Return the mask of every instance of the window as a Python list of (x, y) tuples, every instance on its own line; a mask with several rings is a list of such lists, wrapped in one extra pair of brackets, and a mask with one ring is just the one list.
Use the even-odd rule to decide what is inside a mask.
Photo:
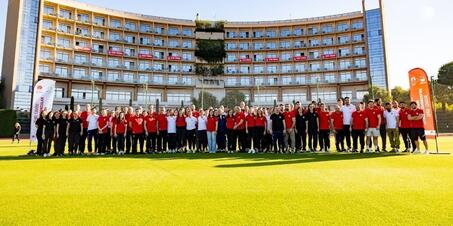
[(359, 42), (363, 41), (364, 37), (364, 35), (362, 34), (354, 34), (352, 37), (353, 42)]
[(134, 82), (134, 73), (124, 73), (123, 78), (124, 76), (124, 81), (127, 82), (132, 82), (130, 83)]
[(107, 77), (108, 81), (115, 82), (120, 81), (119, 78), (119, 72), (115, 71), (110, 71), (107, 73)]
[(307, 100), (306, 93), (284, 93), (283, 95), (282, 93), (282, 98), (283, 102), (290, 103), (288, 102), (299, 101), (305, 102)]
[(92, 56), (91, 59), (92, 64), (99, 66), (102, 66), (104, 63), (104, 59), (101, 57), (96, 56)]
[(192, 78), (188, 76), (183, 76), (182, 79), (182, 84), (189, 85), (193, 84), (192, 83)]
[(352, 29), (362, 29), (363, 27), (363, 22), (361, 21), (356, 21), (352, 23)]
[(227, 85), (236, 85), (236, 78), (226, 78), (225, 83)]
[(305, 84), (306, 81), (304, 76), (297, 76), (296, 79), (296, 84)]
[(153, 80), (152, 79), (153, 83), (158, 84), (163, 84), (163, 76), (161, 75), (154, 75)]
[(322, 32), (325, 33), (332, 33), (333, 31), (333, 26), (331, 25), (324, 25), (322, 28)]
[(367, 95), (368, 95), (368, 91), (356, 91), (356, 99), (359, 100), (363, 100), (364, 96)]
[(351, 72), (342, 72), (340, 75), (341, 82), (348, 82), (352, 80), (352, 76)]
[(110, 27), (115, 28), (121, 28), (121, 24), (120, 20), (115, 19), (111, 19), (110, 23)]
[(269, 49), (275, 49), (276, 47), (276, 43), (274, 42), (270, 42), (266, 43), (266, 48)]
[(43, 28), (45, 29), (49, 29), (47, 30), (53, 29), (53, 24), (52, 22), (47, 20), (43, 20)]
[(336, 82), (336, 78), (334, 74), (325, 74), (324, 76), (326, 84), (327, 83), (332, 83)]
[(71, 94), (72, 92), (72, 97), (73, 95), (75, 99), (91, 99), (95, 100), (99, 99), (99, 90), (97, 89), (93, 90), (89, 89), (79, 89), (73, 88)]
[(266, 30), (266, 37), (271, 38), (275, 38), (276, 36), (276, 31), (272, 30), (268, 30), (267, 32)]
[(94, 22), (96, 25), (105, 26), (105, 18), (101, 17), (95, 17)]
[(367, 80), (367, 72), (365, 71), (357, 71), (356, 74), (356, 79), (360, 80), (361, 81)]
[(264, 73), (264, 67), (262, 66), (254, 66), (254, 73)]
[(192, 48), (192, 42), (189, 40), (184, 40), (183, 43), (183, 47), (186, 48)]
[(50, 66), (47, 64), (40, 64), (39, 69), (40, 73), (49, 73), (50, 71)]
[(270, 103), (274, 101), (275, 100), (277, 100), (277, 94), (255, 94), (254, 97), (255, 102), (264, 103)]
[(228, 31), (227, 33), (227, 37), (230, 38), (235, 38), (236, 36), (236, 32), (232, 31)]
[(346, 31), (349, 29), (349, 25), (346, 23), (341, 23), (337, 25), (337, 31), (341, 32)]
[(291, 73), (292, 71), (292, 65), (286, 64), (284, 65), (282, 65), (282, 72), (285, 73)]
[(348, 48), (343, 48), (339, 49), (339, 56), (343, 56), (341, 57), (345, 56), (349, 56), (350, 54), (350, 49)]
[(313, 100), (317, 100), (320, 99), (322, 101), (335, 101), (337, 99), (337, 95), (336, 92), (332, 91), (325, 91), (327, 92), (322, 92), (316, 93), (318, 92), (312, 92), (312, 98)]
[(55, 74), (58, 76), (63, 77), (67, 77), (68, 75), (68, 68), (63, 66), (56, 66), (55, 70)]
[(141, 23), (140, 26), (140, 31), (143, 32), (149, 33), (152, 32), (151, 26), (152, 25), (148, 24)]
[(69, 53), (65, 52), (57, 52), (57, 62), (69, 62)]
[(148, 83), (149, 79), (149, 76), (145, 74), (139, 74), (139, 82), (142, 84), (144, 84)]
[(277, 71), (277, 66), (275, 65), (271, 65), (267, 66), (267, 72), (270, 73), (276, 73)]
[(87, 56), (85, 55), (76, 54), (74, 57), (74, 62), (78, 64), (85, 64), (89, 61), (87, 61)]
[(261, 84), (262, 86), (264, 82), (264, 78), (262, 77), (255, 77), (255, 85), (260, 86)]
[(54, 7), (50, 6), (44, 6), (44, 14), (53, 15), (54, 15)]
[(304, 72), (305, 70), (305, 65), (303, 64), (296, 64), (295, 67), (295, 71), (298, 72)]
[(168, 42), (169, 47), (174, 48), (180, 47), (179, 46), (179, 44), (177, 40), (169, 40), (169, 44)]
[(280, 36), (282, 37), (286, 37), (290, 36), (290, 32), (291, 33), (289, 29), (283, 29), (282, 31), (281, 29)]
[(59, 36), (57, 43), (58, 46), (66, 48), (70, 48), (70, 40), (66, 38), (60, 37)]
[(352, 96), (353, 92), (351, 91), (341, 91), (341, 96), (342, 98), (349, 97), (351, 100), (352, 98)]
[(131, 99), (131, 92), (123, 91), (106, 91), (106, 98), (107, 100), (120, 101), (127, 101)]
[(72, 19), (72, 12), (68, 10), (62, 9), (60, 9), (59, 13), (59, 17), (67, 19)]
[(189, 28), (184, 28), (183, 31), (183, 36), (192, 36), (192, 30)]
[(340, 69), (347, 69), (351, 67), (351, 64), (350, 60), (341, 60), (340, 63)]
[(263, 43), (259, 42), (255, 42), (257, 43), (254, 43), (254, 49), (256, 50), (260, 50), (264, 48), (264, 47)]
[(136, 29), (136, 23), (134, 22), (129, 22), (131, 21), (127, 22), (126, 23), (125, 28), (128, 30), (135, 31)]
[(361, 59), (355, 59), (355, 66), (361, 68), (367, 67), (366, 66), (366, 62), (364, 58), (359, 58)]
[(250, 78), (248, 77), (241, 77), (240, 80), (241, 85), (246, 86), (250, 85)]
[(137, 95), (137, 101), (141, 101), (142, 102), (146, 100), (148, 101), (146, 102), (153, 102), (157, 100), (161, 101), (161, 94), (159, 93), (152, 93), (146, 92), (148, 93), (142, 92), (138, 92)]
[(292, 78), (289, 76), (284, 76), (283, 75), (282, 80), (283, 85), (288, 85), (292, 83)]
[(239, 45), (241, 50), (245, 50), (249, 49), (249, 43), (240, 43), (240, 45)]
[(53, 97), (58, 98), (64, 98), (65, 96), (65, 88), (60, 87), (56, 87), (55, 90), (55, 96)]
[(180, 103), (182, 101), (186, 103), (191, 101), (191, 96), (190, 94), (186, 94), (176, 93), (174, 94), (167, 94), (167, 101), (171, 103)]

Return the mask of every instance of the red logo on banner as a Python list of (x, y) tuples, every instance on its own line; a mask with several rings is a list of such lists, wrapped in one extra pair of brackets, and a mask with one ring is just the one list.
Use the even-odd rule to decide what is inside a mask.
[(123, 52), (121, 51), (109, 50), (108, 53), (109, 55), (116, 56), (123, 56)]
[(304, 61), (308, 59), (307, 56), (294, 56), (293, 59), (293, 61)]
[(142, 59), (153, 59), (153, 56), (150, 54), (138, 54), (138, 57)]
[(181, 60), (181, 57), (179, 56), (167, 56), (167, 60), (173, 61), (177, 61)]
[(252, 59), (250, 58), (240, 58), (240, 62), (247, 63), (253, 62), (252, 61)]
[(337, 57), (337, 55), (335, 54), (323, 54), (322, 57), (322, 59), (333, 59)]
[(435, 126), (431, 92), (430, 85), (427, 74), (423, 69), (419, 68), (415, 68), (409, 72), (410, 90), (410, 95), (411, 101), (417, 102), (418, 107), (423, 110), (424, 114), (424, 123), (426, 136), (429, 138), (435, 138)]
[(265, 61), (268, 62), (278, 62), (279, 60), (279, 58), (277, 57), (269, 57), (265, 58)]

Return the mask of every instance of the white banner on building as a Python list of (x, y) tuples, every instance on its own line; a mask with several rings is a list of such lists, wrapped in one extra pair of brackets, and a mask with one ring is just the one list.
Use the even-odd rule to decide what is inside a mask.
[(36, 141), (36, 131), (37, 129), (35, 125), (36, 120), (40, 117), (40, 113), (45, 110), (52, 110), (55, 92), (55, 80), (45, 79), (39, 81), (35, 86), (33, 92), (33, 101), (31, 115), (30, 137), (30, 141)]

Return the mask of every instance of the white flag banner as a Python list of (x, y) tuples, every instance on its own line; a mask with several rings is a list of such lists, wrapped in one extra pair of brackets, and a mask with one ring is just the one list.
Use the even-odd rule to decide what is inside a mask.
[(39, 81), (35, 86), (33, 92), (33, 101), (31, 115), (30, 137), (30, 141), (36, 141), (36, 131), (37, 129), (35, 125), (36, 121), (40, 117), (40, 113), (45, 110), (52, 110), (55, 92), (55, 80), (45, 79)]

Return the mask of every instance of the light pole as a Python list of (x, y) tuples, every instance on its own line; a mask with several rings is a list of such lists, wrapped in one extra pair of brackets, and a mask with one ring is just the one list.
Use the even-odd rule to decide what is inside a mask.
[(93, 106), (94, 98), (94, 92), (95, 80), (94, 82), (93, 73), (91, 76), (91, 106)]
[(201, 80), (202, 84), (201, 97), (201, 108), (204, 109), (204, 75), (202, 75), (202, 79)]
[(318, 103), (322, 102), (321, 101), (319, 90), (319, 84), (320, 80), (318, 76), (316, 79), (317, 83), (316, 82), (317, 95)]
[(148, 106), (148, 84), (147, 82), (143, 84), (143, 86), (145, 93), (145, 105), (144, 105), (146, 109)]

